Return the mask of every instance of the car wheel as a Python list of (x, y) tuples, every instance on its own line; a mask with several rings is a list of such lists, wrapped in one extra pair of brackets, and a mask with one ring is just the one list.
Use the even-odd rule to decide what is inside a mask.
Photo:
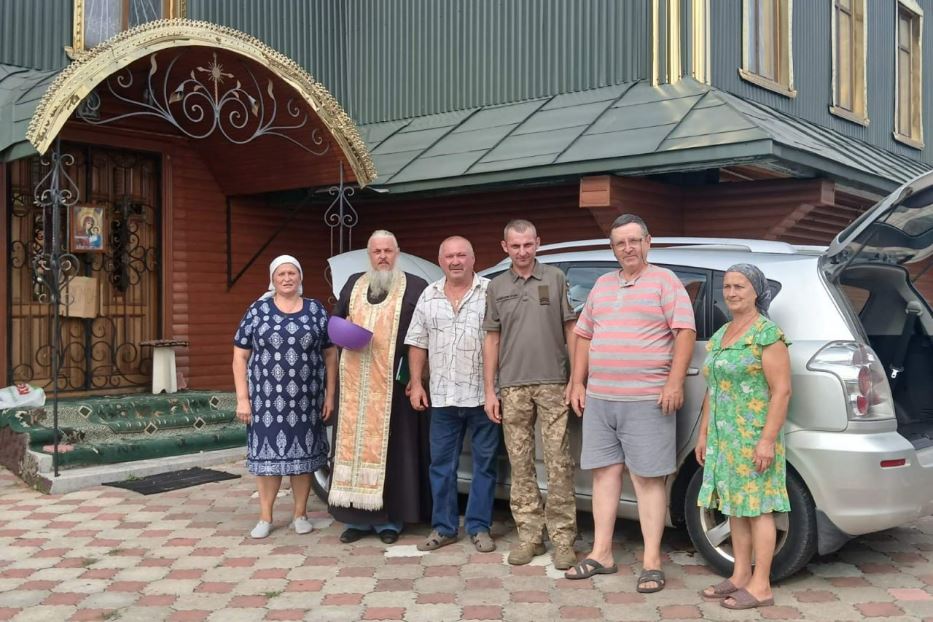
[[(808, 563), (817, 550), (817, 532), (815, 507), (812, 497), (801, 479), (795, 472), (788, 470), (786, 484), (792, 512), (774, 514), (777, 533), (776, 545), (771, 574), (772, 580), (777, 581), (793, 575)], [(727, 576), (732, 574), (734, 561), (731, 542), (731, 530), (729, 518), (716, 510), (696, 506), (703, 477), (703, 469), (699, 469), (694, 474), (687, 489), (685, 504), (685, 516), (688, 533), (695, 547), (703, 557), (720, 575)]]
[(326, 464), (312, 474), (311, 486), (314, 493), (325, 505), (328, 501), (333, 462), (333, 442), (335, 429), (335, 425), (328, 425), (324, 427), (330, 450)]

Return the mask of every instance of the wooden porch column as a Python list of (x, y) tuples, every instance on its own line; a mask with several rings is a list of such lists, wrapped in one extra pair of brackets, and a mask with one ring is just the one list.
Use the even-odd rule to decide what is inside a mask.
[(681, 205), (681, 188), (639, 178), (622, 177), (614, 175), (600, 175), (580, 178), (579, 207), (589, 210), (596, 222), (607, 236), (615, 218), (624, 213), (631, 213), (643, 217), (653, 236), (675, 236), (684, 235), (683, 216)]
[[(8, 164), (0, 161), (0, 216), (3, 220), (0, 224), (0, 246), (5, 252), (9, 247), (9, 229), (8, 224), (12, 207), (8, 200), (9, 195), (8, 188)], [(8, 279), (9, 267), (6, 263), (0, 271), (0, 331), (5, 332), (8, 325), (8, 313), (10, 305)], [(3, 344), (0, 354), (0, 386), (7, 386), (9, 378), (9, 341)], [(7, 335), (8, 340), (11, 335)]]

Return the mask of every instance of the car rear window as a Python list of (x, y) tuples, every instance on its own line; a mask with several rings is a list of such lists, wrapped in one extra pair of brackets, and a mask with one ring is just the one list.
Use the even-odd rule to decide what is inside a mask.
[[(587, 262), (571, 263), (557, 264), (567, 275), (569, 289), (568, 293), (571, 306), (575, 312), (580, 312), (597, 279), (607, 273), (619, 269), (618, 262)], [(708, 338), (706, 325), (709, 277), (706, 271), (669, 265), (657, 264), (663, 267), (669, 269), (680, 279), (685, 288), (693, 306), (699, 340)]]
[[(568, 282), (568, 294), (569, 302), (574, 311), (579, 313), (596, 281), (601, 276), (620, 267), (617, 262), (605, 262), (587, 261), (585, 262), (569, 262), (549, 264), (560, 268), (565, 272)], [(711, 333), (707, 322), (709, 294), (709, 272), (702, 270), (662, 264), (657, 264), (674, 272), (684, 285), (693, 306), (697, 329), (697, 338), (701, 340), (707, 339)], [(484, 274), (488, 278), (493, 279), (504, 271)], [(722, 287), (720, 278), (718, 289), (719, 298), (722, 298)], [(728, 315), (717, 327), (729, 320)], [(726, 308), (720, 300), (721, 307)], [(775, 284), (779, 291), (780, 286)]]

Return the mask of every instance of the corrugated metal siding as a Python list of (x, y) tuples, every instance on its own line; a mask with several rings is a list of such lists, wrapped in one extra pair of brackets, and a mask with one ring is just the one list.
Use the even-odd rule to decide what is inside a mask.
[(650, 28), (648, 0), (509, 0), (360, 0), (347, 3), (348, 57), (351, 69), (348, 105), (357, 119), (365, 123), (422, 115), (484, 104), (512, 102), (563, 92), (594, 88), (647, 77)]
[(298, 63), (326, 87), (347, 108), (345, 84), (347, 71), (345, 48), (345, 0), (282, 1), (276, 0), (188, 0), (188, 17), (231, 27), (253, 35)]
[(933, 75), (933, 28), (929, 19), (933, 16), (933, 0), (918, 0), (924, 11), (923, 54), (924, 82), (924, 137), (927, 147), (921, 152), (895, 141), (892, 136), (894, 125), (894, 2), (867, 1), (868, 44), (867, 65), (868, 101), (870, 125), (866, 128), (828, 113), (832, 102), (831, 5), (830, 1), (797, 0), (793, 5), (794, 82), (797, 93), (796, 98), (789, 98), (748, 83), (739, 77), (738, 70), (742, 61), (742, 2), (711, 2), (711, 40), (716, 43), (711, 53), (712, 79), (714, 85), (744, 98), (759, 102), (910, 158), (933, 162)]
[(682, 72), (684, 76), (692, 76), (693, 57), (692, 48), (693, 37), (692, 26), (694, 18), (693, 3), (689, 0), (680, 0), (680, 9), (682, 18), (681, 23), (680, 40), (682, 64)]
[(0, 64), (7, 64), (43, 70), (58, 70), (63, 68), (69, 63), (63, 47), (71, 44), (73, 23), (73, 0), (0, 0)]
[(189, 0), (189, 16), (237, 28), (257, 37), (296, 60), (334, 93), (351, 115), (362, 124), (467, 108), (482, 104), (502, 103), (620, 83), (648, 77), (650, 0), (508, 0), (322, 0), (314, 2), (275, 2), (271, 0)]

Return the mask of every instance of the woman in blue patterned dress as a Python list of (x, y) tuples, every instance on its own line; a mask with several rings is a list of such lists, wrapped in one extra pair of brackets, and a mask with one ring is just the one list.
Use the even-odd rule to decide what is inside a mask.
[(282, 476), (290, 476), (294, 508), (292, 526), (298, 534), (309, 533), (313, 528), (306, 515), (312, 473), (326, 464), (329, 449), (323, 425), (333, 413), (338, 360), (337, 349), (329, 340), (327, 333), (328, 315), (319, 301), (302, 297), (302, 272), (299, 262), (289, 255), (282, 255), (270, 263), (270, 289), (247, 309), (234, 338), (233, 372), (237, 398), (236, 416), (248, 426), (248, 470), (257, 477), (260, 502), (260, 520), (251, 532), (252, 538), (265, 538), (271, 531), (273, 505), (281, 484)]

